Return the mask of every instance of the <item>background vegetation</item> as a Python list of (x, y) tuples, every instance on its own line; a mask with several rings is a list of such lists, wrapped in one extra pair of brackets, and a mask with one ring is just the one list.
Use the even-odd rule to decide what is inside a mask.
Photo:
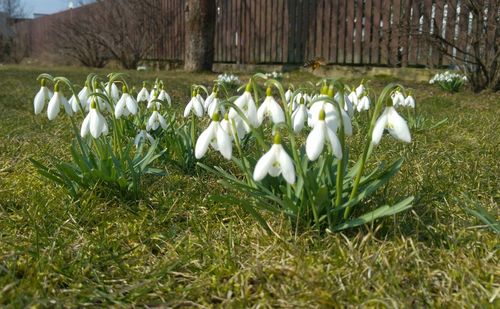
[[(71, 133), (69, 123), (61, 117), (53, 122), (33, 114), (32, 99), (38, 88), (35, 76), (49, 70), (0, 66), (0, 240), (0, 304), (15, 307), (31, 306), (76, 305), (102, 306), (130, 304), (184, 306), (202, 306), (219, 305), (234, 307), (265, 305), (287, 307), (308, 306), (339, 306), (353, 304), (386, 307), (411, 306), (449, 307), (454, 308), (482, 305), (494, 307), (499, 305), (500, 277), (498, 236), (464, 210), (479, 205), (498, 218), (500, 159), (500, 138), (499, 131), (500, 93), (485, 92), (477, 95), (467, 90), (451, 95), (427, 84), (405, 84), (414, 89), (418, 107), (429, 124), (448, 119), (442, 126), (414, 133), (412, 145), (403, 145), (384, 138), (376, 155), (383, 159), (406, 158), (402, 170), (392, 183), (374, 199), (373, 203), (383, 203), (389, 197), (416, 195), (416, 203), (411, 211), (344, 234), (324, 235), (294, 234), (283, 218), (269, 218), (273, 229), (280, 235), (281, 239), (266, 234), (256, 222), (238, 208), (229, 208), (211, 202), (209, 194), (226, 192), (212, 176), (201, 170), (189, 175), (165, 163), (157, 164), (168, 172), (165, 178), (145, 178), (146, 198), (136, 203), (101, 199), (90, 192), (74, 203), (70, 203), (64, 192), (37, 175), (28, 158), (44, 161), (48, 154), (67, 159)], [(210, 84), (216, 75), (161, 72), (158, 76), (163, 79), (176, 107), (181, 111), (189, 99), (189, 84), (194, 83)], [(65, 76), (81, 83), (89, 72), (85, 69), (51, 68), (49, 73)], [(153, 80), (157, 73), (128, 72), (138, 87), (142, 80)], [(316, 77), (304, 73), (294, 73), (284, 79), (297, 84)], [(378, 91), (391, 79), (382, 76), (370, 82)], [(214, 154), (206, 160), (216, 164), (221, 157)]]

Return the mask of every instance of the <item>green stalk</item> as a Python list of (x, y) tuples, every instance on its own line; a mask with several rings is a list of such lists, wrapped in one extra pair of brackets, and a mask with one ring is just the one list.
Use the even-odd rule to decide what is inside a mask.
[[(336, 188), (336, 197), (335, 206), (338, 207), (341, 205), (342, 201), (343, 186), (344, 172), (344, 166), (346, 157), (345, 156), (345, 133), (343, 119), (342, 115), (342, 111), (345, 101), (343, 89), (339, 92), (340, 96), (340, 102), (334, 102), (334, 106), (335, 106), (339, 114), (340, 122), (339, 134), (342, 153), (342, 158), (338, 163), (337, 167)], [(333, 88), (330, 89), (328, 95), (333, 98)]]
[[(372, 144), (371, 140), (374, 128), (379, 115), (381, 112), (385, 99), (387, 95), (396, 85), (392, 83), (385, 87), (378, 99), (372, 117), (369, 130), (367, 136), (366, 141), (361, 160), (360, 168), (355, 178), (352, 191), (351, 192), (349, 200), (355, 199), (359, 188), (359, 184), (364, 171), (365, 166), (369, 151), (370, 147)], [(350, 213), (351, 207), (347, 207), (344, 213), (344, 220), (348, 217)]]

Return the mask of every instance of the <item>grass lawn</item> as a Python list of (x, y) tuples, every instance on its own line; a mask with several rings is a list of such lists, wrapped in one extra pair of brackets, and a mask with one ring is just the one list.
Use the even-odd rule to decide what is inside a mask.
[[(39, 176), (28, 159), (34, 158), (45, 162), (48, 154), (68, 161), (71, 129), (64, 116), (50, 123), (45, 116), (33, 115), (33, 97), (39, 88), (36, 78), (42, 72), (65, 76), (80, 84), (91, 71), (80, 68), (36, 68), (3, 66), (0, 72), (0, 305), (15, 307), (142, 305), (153, 306), (304, 307), (338, 307), (352, 304), (373, 307), (499, 307), (500, 301), (499, 237), (463, 209), (480, 205), (498, 218), (500, 195), (500, 94), (487, 92), (477, 95), (466, 89), (457, 94), (448, 94), (431, 85), (402, 83), (414, 89), (418, 107), (430, 124), (448, 118), (444, 124), (434, 129), (414, 132), (412, 144), (406, 145), (385, 137), (374, 155), (380, 160), (405, 157), (403, 167), (379, 198), (413, 195), (417, 198), (411, 210), (368, 226), (333, 235), (295, 234), (284, 218), (266, 216), (272, 227), (281, 237), (270, 236), (247, 214), (239, 208), (216, 204), (209, 199), (210, 194), (225, 191), (216, 178), (200, 169), (192, 176), (160, 162), (159, 167), (166, 169), (169, 176), (144, 179), (145, 198), (136, 203), (127, 203), (85, 195), (76, 203), (72, 203), (63, 190)], [(162, 72), (157, 75), (166, 82), (166, 88), (180, 112), (188, 101), (190, 83), (209, 84), (217, 75)], [(130, 80), (138, 87), (143, 80), (154, 80), (156, 73), (129, 72)], [(299, 83), (315, 77), (302, 73), (293, 73), (284, 80)], [(385, 76), (370, 83), (378, 92), (390, 79)], [(359, 155), (360, 149), (354, 149), (353, 156)]]

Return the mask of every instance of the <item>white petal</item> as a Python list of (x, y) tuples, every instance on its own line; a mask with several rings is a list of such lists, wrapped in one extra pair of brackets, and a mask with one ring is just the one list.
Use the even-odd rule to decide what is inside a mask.
[(196, 143), (195, 150), (195, 157), (198, 159), (202, 158), (206, 153), (208, 149), (208, 147), (212, 140), (215, 136), (215, 122), (212, 122), (206, 130), (200, 134)]
[(191, 98), (191, 100), (189, 102), (186, 106), (184, 112), (184, 116), (186, 119), (189, 115), (192, 108), (193, 102), (193, 98)]
[(405, 120), (398, 114), (394, 108), (391, 109), (388, 114), (388, 130), (391, 135), (397, 139), (407, 143), (411, 142), (411, 137), (409, 129), (407, 124)]
[(232, 156), (232, 146), (231, 139), (227, 132), (222, 129), (219, 124), (217, 129), (216, 136), (218, 149), (223, 156), (227, 159), (230, 160)]
[(273, 145), (270, 150), (259, 159), (256, 165), (254, 170), (253, 177), (255, 181), (259, 181), (263, 179), (267, 174), (272, 166), (275, 160), (275, 150), (274, 145)]
[(293, 162), (291, 158), (286, 152), (283, 148), (282, 148), (279, 154), (279, 160), (282, 172), (282, 174), (287, 183), (292, 184), (295, 182), (295, 171)]
[(269, 106), (271, 116), (273, 123), (280, 123), (285, 122), (285, 116), (283, 111), (281, 107), (273, 98)]
[(126, 105), (129, 112), (134, 115), (137, 113), (138, 109), (137, 102), (129, 95), (127, 95), (126, 100)]
[(344, 132), (346, 135), (351, 136), (353, 132), (352, 128), (352, 124), (349, 115), (342, 109), (341, 108), (342, 117), (344, 128)]
[(380, 141), (387, 123), (387, 107), (382, 114), (377, 120), (372, 133), (372, 142), (374, 145), (378, 145)]
[(162, 128), (165, 130), (167, 129), (167, 125), (165, 119), (162, 115), (158, 113), (158, 114), (157, 118)]
[(329, 128), (326, 128), (327, 137), (330, 144), (332, 148), (333, 153), (338, 159), (342, 159), (343, 156), (342, 149), (340, 142), (337, 136), (334, 131)]
[(49, 120), (52, 120), (56, 118), (60, 110), (60, 97), (58, 92), (56, 92), (53, 96), (49, 102), (47, 110), (47, 115)]
[(101, 134), (103, 130), (105, 122), (101, 115), (94, 109), (92, 109), (89, 114), (90, 116), (90, 131), (91, 135), (95, 138), (98, 138)]
[(193, 106), (194, 112), (197, 117), (202, 117), (204, 113), (203, 106), (203, 105), (197, 98), (193, 104)]
[(89, 132), (90, 120), (90, 114), (87, 114), (87, 115), (84, 120), (81, 127), (81, 137), (85, 137), (88, 133)]
[(122, 96), (118, 102), (115, 107), (115, 118), (119, 118), (124, 114), (125, 104), (125, 98)]
[(40, 114), (42, 111), (45, 104), (45, 93), (44, 89), (40, 89), (38, 93), (36, 95), (34, 99), (34, 110), (35, 114)]
[(317, 159), (323, 150), (324, 146), (325, 136), (325, 126), (326, 126), (324, 121), (318, 121), (315, 125), (313, 129), (308, 136), (306, 142), (306, 153), (309, 159), (313, 161)]

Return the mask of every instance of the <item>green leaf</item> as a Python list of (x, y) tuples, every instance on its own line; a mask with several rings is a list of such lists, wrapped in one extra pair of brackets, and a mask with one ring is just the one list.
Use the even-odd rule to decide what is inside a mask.
[(375, 220), (383, 217), (390, 216), (408, 209), (412, 207), (413, 195), (404, 200), (392, 206), (385, 205), (378, 208), (357, 218), (348, 221), (343, 223), (336, 226), (331, 230), (335, 231), (339, 231), (369, 223)]

